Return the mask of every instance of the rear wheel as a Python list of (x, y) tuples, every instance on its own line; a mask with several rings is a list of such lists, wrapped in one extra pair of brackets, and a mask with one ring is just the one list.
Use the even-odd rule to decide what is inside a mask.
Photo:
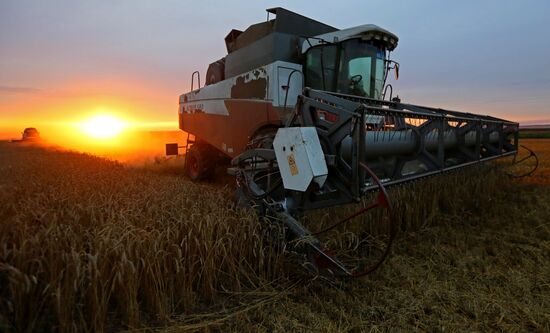
[(191, 180), (202, 180), (207, 178), (211, 176), (215, 167), (216, 158), (216, 154), (213, 148), (207, 144), (201, 143), (195, 143), (189, 150), (185, 159), (185, 171)]

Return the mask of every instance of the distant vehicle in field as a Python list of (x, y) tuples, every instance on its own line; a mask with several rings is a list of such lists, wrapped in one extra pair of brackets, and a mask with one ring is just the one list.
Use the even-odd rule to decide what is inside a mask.
[(37, 129), (33, 127), (28, 127), (30, 128), (25, 128), (23, 132), (21, 134), (21, 139), (13, 139), (9, 141), (11, 142), (36, 142), (41, 140), (40, 134), (38, 130)]
[(40, 140), (40, 135), (39, 131), (36, 128), (30, 127), (29, 128), (25, 128), (23, 132), (22, 133), (22, 141), (31, 141)]

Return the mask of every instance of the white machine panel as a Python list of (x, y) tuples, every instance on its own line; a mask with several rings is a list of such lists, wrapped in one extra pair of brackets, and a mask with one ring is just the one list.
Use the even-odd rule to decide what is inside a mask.
[(278, 165), (285, 189), (300, 191), (306, 191), (311, 182), (316, 182), (321, 188), (326, 180), (328, 172), (324, 154), (315, 127), (290, 127), (278, 129), (273, 144)]

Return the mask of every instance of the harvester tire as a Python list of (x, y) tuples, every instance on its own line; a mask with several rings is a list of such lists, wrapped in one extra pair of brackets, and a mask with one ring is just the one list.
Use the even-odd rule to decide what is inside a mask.
[(215, 154), (213, 148), (209, 147), (209, 145), (201, 143), (197, 143), (190, 147), (185, 160), (185, 173), (191, 180), (196, 181), (205, 179), (211, 176), (213, 172), (215, 165)]

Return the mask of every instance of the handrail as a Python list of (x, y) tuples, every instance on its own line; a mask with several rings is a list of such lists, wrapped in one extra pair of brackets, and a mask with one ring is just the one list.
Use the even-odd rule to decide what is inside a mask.
[(198, 84), (198, 88), (196, 89), (200, 89), (201, 85), (200, 78), (200, 73), (199, 71), (195, 71), (192, 73), (191, 86), (191, 91), (195, 90), (194, 89), (194, 80), (195, 74), (197, 74)]

